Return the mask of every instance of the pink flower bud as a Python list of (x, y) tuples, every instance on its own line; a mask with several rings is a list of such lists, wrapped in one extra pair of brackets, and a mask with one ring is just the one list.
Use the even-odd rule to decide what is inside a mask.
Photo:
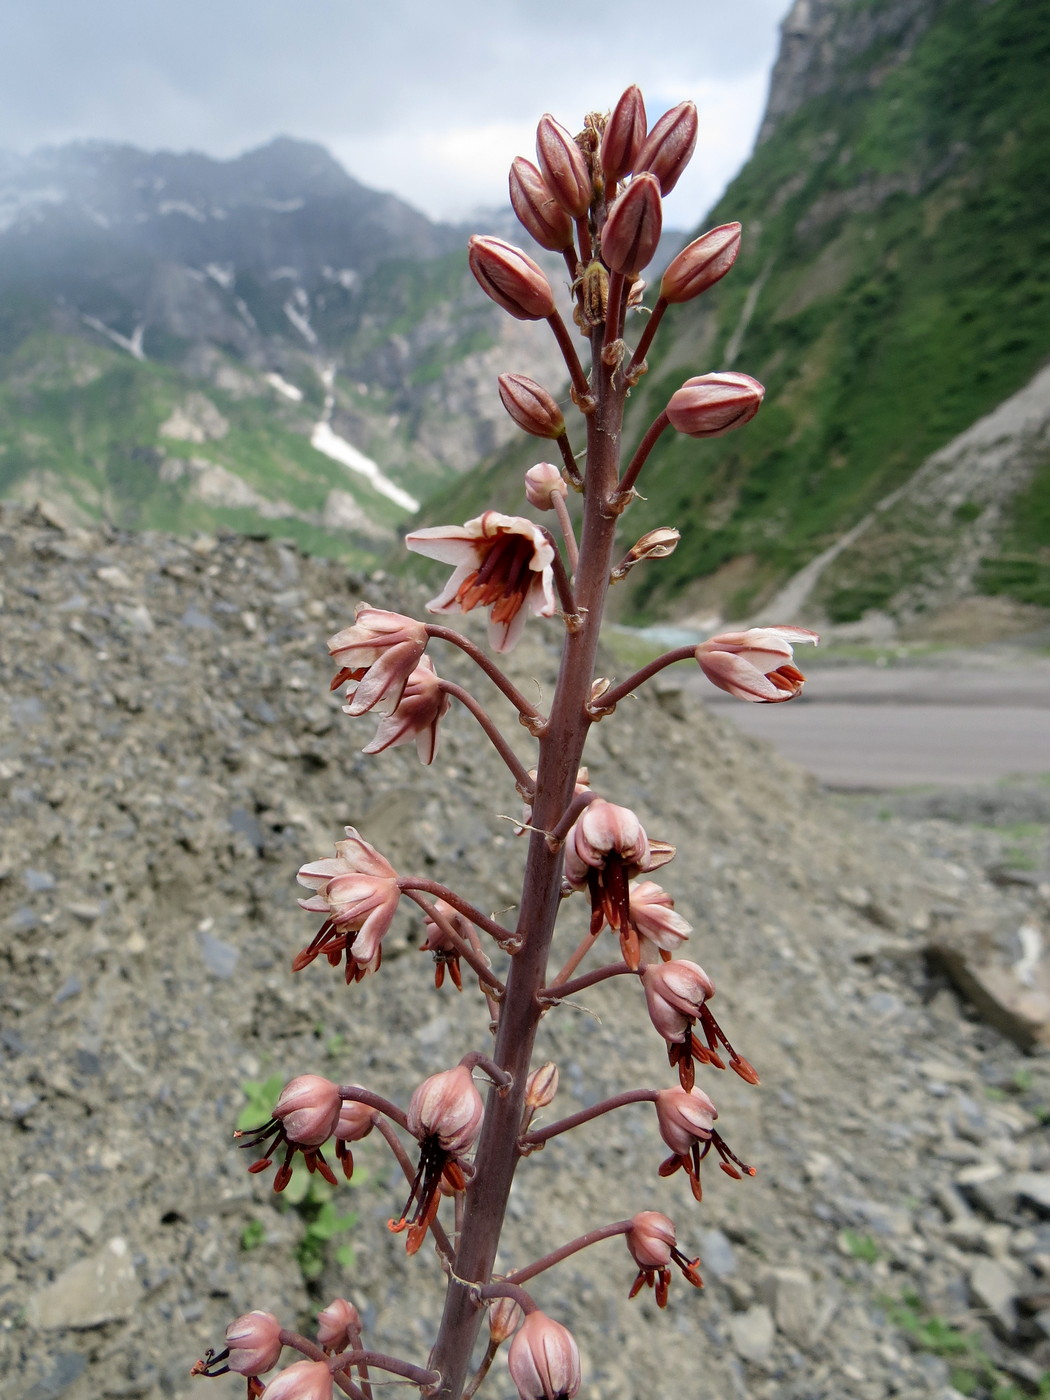
[(634, 169), (635, 160), (645, 143), (647, 127), (646, 113), (642, 93), (636, 85), (632, 85), (619, 98), (606, 124), (600, 148), (600, 161), (606, 181), (610, 186)]
[(332, 1400), (333, 1384), (331, 1371), (325, 1362), (300, 1361), (279, 1372), (266, 1386), (261, 1400)]
[(360, 1336), (361, 1320), (357, 1308), (346, 1299), (336, 1298), (317, 1315), (317, 1339), (320, 1346), (337, 1354), (354, 1346), (354, 1338)]
[(632, 883), (629, 893), (631, 920), (641, 937), (663, 953), (669, 954), (676, 951), (692, 931), (691, 925), (680, 915), (674, 912), (674, 900), (670, 894), (652, 880)]
[(587, 214), (592, 196), (592, 180), (586, 159), (573, 137), (549, 114), (545, 114), (538, 123), (536, 145), (539, 166), (548, 186), (562, 207), (574, 218), (582, 218)]
[(481, 1125), (484, 1109), (481, 1097), (466, 1066), (460, 1065), (453, 1069), (430, 1076), (413, 1093), (407, 1113), (408, 1130), (420, 1140), (430, 1137), (435, 1138), (443, 1150), (453, 1156), (463, 1155), (473, 1145)]
[(531, 505), (540, 510), (550, 510), (554, 508), (553, 496), (558, 495), (563, 497), (567, 496), (567, 487), (558, 468), (552, 463), (538, 463), (525, 472), (525, 482), (526, 498)]
[(698, 296), (719, 280), (730, 270), (739, 252), (742, 225), (734, 222), (714, 228), (692, 242), (673, 259), (664, 273), (660, 286), (660, 296), (671, 304), (683, 303)]
[(659, 179), (662, 195), (667, 196), (676, 184), (692, 156), (696, 144), (698, 129), (698, 119), (696, 107), (690, 100), (671, 109), (660, 118), (649, 134), (635, 162), (635, 172), (649, 171)]
[(498, 380), (499, 394), (505, 409), (518, 426), (531, 435), (547, 439), (557, 439), (565, 433), (564, 417), (557, 403), (549, 392), (533, 380), (521, 374), (501, 374)]
[[(428, 656), (424, 656), (408, 677), (400, 700), (394, 709), (382, 718), (372, 739), (361, 751), (366, 754), (376, 754), (414, 739), (420, 760), (428, 766), (435, 756), (439, 722), (448, 710), (451, 702)], [(348, 714), (354, 712), (352, 704), (343, 707)]]
[(714, 995), (714, 985), (702, 968), (686, 959), (647, 965), (640, 970), (650, 1018), (656, 1030), (668, 1042), (680, 1042), (689, 1035), (693, 1021), (698, 1017), (706, 999)]
[(288, 1142), (305, 1147), (320, 1147), (335, 1133), (339, 1120), (342, 1104), (337, 1086), (325, 1078), (314, 1075), (303, 1075), (295, 1078), (284, 1087), (273, 1110), (273, 1118), (282, 1123)]
[(662, 231), (662, 211), (660, 185), (655, 175), (648, 173), (636, 176), (612, 205), (602, 232), (601, 244), (604, 261), (612, 271), (628, 275), (635, 275), (650, 262), (656, 251)]
[(655, 1103), (660, 1133), (668, 1147), (679, 1157), (688, 1157), (693, 1147), (697, 1142), (710, 1140), (713, 1134), (713, 1125), (718, 1116), (716, 1108), (709, 1096), (697, 1087), (687, 1091), (679, 1087), (658, 1091)]
[(759, 410), (765, 391), (760, 382), (745, 374), (725, 370), (691, 378), (672, 395), (666, 410), (669, 421), (676, 430), (691, 437), (703, 438), (720, 436), (747, 423)]
[(509, 189), (511, 204), (521, 224), (539, 245), (547, 250), (557, 252), (572, 247), (573, 227), (570, 216), (557, 200), (540, 171), (527, 159), (519, 157), (512, 162), (509, 179)]
[(278, 1362), (282, 1348), (280, 1337), (281, 1326), (277, 1318), (271, 1313), (257, 1310), (236, 1319), (226, 1328), (225, 1341), (230, 1353), (227, 1363), (231, 1371), (246, 1376), (257, 1376), (272, 1369)]
[(484, 292), (512, 316), (520, 320), (539, 320), (551, 316), (555, 310), (553, 294), (547, 278), (534, 261), (520, 249), (498, 238), (487, 236), (474, 236), (468, 242), (468, 260), (470, 269)]
[(633, 1217), (630, 1230), (626, 1233), (626, 1243), (633, 1259), (642, 1269), (663, 1268), (669, 1265), (672, 1251), (676, 1244), (676, 1231), (673, 1223), (667, 1216), (655, 1211), (644, 1211)]
[(369, 1105), (353, 1100), (346, 1100), (341, 1103), (339, 1116), (335, 1132), (336, 1140), (343, 1142), (355, 1142), (363, 1140), (370, 1134), (374, 1126), (373, 1117), (375, 1110)]
[(489, 1308), (488, 1318), (489, 1322), (490, 1338), (495, 1345), (499, 1345), (514, 1333), (521, 1325), (523, 1318), (522, 1310), (519, 1304), (509, 1297), (498, 1297)]
[(508, 1355), (508, 1368), (521, 1400), (569, 1400), (577, 1394), (581, 1383), (579, 1351), (572, 1335), (566, 1328), (537, 1310), (527, 1316), (512, 1340)]
[(548, 1106), (553, 1100), (558, 1090), (559, 1076), (557, 1065), (552, 1062), (547, 1062), (529, 1075), (526, 1085), (525, 1103), (527, 1107), (533, 1110)]

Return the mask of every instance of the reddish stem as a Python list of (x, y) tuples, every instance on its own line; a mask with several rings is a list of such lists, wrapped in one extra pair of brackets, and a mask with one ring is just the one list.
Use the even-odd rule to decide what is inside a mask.
[(591, 387), (583, 369), (570, 334), (560, 314), (555, 310), (547, 319), (557, 341), (570, 376), (571, 383), (581, 403), (590, 399)]
[(403, 889), (404, 893), (423, 910), (425, 914), (435, 922), (461, 957), (468, 962), (483, 984), (500, 998), (504, 995), (505, 989), (503, 984), (492, 971), (485, 956), (477, 952), (472, 945), (461, 937), (449, 920), (417, 891), (413, 889)]
[[(558, 980), (542, 990), (539, 996), (548, 1004), (555, 1004), (576, 993), (610, 978), (634, 972), (623, 960), (617, 963), (605, 965), (570, 981), (562, 981), (560, 973)], [(592, 942), (598, 935), (588, 936)]]
[(646, 681), (667, 667), (685, 660), (695, 660), (696, 645), (683, 645), (664, 654), (641, 668), (621, 684), (604, 692), (592, 707), (592, 714), (609, 713), (623, 699)]
[(511, 749), (504, 736), (491, 718), (477, 700), (464, 688), (453, 682), (440, 680), (439, 685), (444, 692), (459, 701), (475, 718), (514, 777), (519, 790), (531, 788), (532, 781), (527, 771)]
[(511, 932), (484, 914), (474, 906), (450, 889), (436, 881), (423, 877), (412, 876), (399, 878), (398, 887), (404, 893), (410, 893), (415, 890), (430, 894), (437, 898), (444, 900), (470, 921), (491, 935), (501, 947), (508, 951), (513, 951), (515, 944), (514, 937)]
[(523, 721), (542, 722), (542, 717), (533, 705), (529, 703), (503, 672), (485, 653), (466, 637), (450, 628), (426, 622), (426, 631), (430, 637), (448, 642), (458, 647), (493, 681), (518, 712)]
[(661, 435), (670, 424), (666, 411), (662, 411), (651, 424), (609, 500), (609, 506), (618, 512), (628, 505), (633, 495), (634, 484), (652, 449)]
[(600, 1241), (626, 1233), (632, 1228), (633, 1220), (623, 1220), (590, 1231), (544, 1256), (525, 1268), (513, 1271), (501, 1281), (507, 1284), (523, 1284), (540, 1273), (578, 1252)]
[(632, 384), (632, 376), (637, 376), (640, 367), (643, 363), (646, 355), (669, 303), (661, 295), (656, 304), (635, 350), (624, 372), (625, 383)]
[(657, 1090), (632, 1090), (619, 1094), (558, 1121), (547, 1127), (530, 1131), (523, 1136), (522, 1142), (531, 1146), (539, 1145), (554, 1137), (621, 1107), (640, 1102), (656, 1102)]

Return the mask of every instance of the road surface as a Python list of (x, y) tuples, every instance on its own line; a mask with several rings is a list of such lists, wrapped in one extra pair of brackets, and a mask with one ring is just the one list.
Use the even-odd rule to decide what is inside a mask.
[(919, 785), (948, 785), (998, 781), (1017, 775), (1050, 774), (1050, 660), (1041, 657), (1010, 664), (982, 654), (932, 664), (809, 666), (798, 656), (809, 677), (803, 696), (786, 704), (764, 705), (737, 701), (679, 667), (687, 685), (743, 730), (768, 740), (780, 753), (814, 773), (824, 783), (835, 788), (883, 789)]

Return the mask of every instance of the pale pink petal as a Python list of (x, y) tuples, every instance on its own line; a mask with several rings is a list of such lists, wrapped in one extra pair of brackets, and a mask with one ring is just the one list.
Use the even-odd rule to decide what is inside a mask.
[(748, 701), (774, 703), (791, 699), (792, 692), (780, 689), (770, 681), (762, 671), (739, 656), (726, 652), (713, 651), (706, 653), (698, 649), (697, 660), (706, 677), (716, 686), (737, 698)]
[(459, 565), (467, 564), (472, 566), (476, 556), (474, 541), (481, 537), (481, 531), (472, 528), (477, 522), (472, 521), (463, 526), (447, 526), (429, 527), (411, 532), (405, 537), (405, 544), (412, 551), (448, 564)]

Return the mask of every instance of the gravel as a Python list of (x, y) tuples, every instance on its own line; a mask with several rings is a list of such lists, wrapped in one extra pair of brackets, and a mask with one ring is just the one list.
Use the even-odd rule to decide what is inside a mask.
[[(427, 1249), (410, 1260), (384, 1222), (401, 1207), (404, 1184), (375, 1134), (355, 1151), (360, 1173), (336, 1201), (357, 1223), (322, 1249), (320, 1276), (305, 1278), (297, 1258), (303, 1212), (284, 1208), (230, 1144), (247, 1083), (308, 1072), (362, 1082), (402, 1103), (422, 1077), (487, 1044), (487, 1015), (476, 991), (435, 990), (417, 919), (398, 918), (380, 974), (351, 989), (323, 961), (292, 977), (288, 962), (315, 930), (295, 904), (297, 866), (326, 854), (350, 822), (399, 867), (443, 879), (494, 912), (513, 906), (523, 849), (511, 833), (518, 797), (466, 714), (449, 713), (433, 768), (421, 768), (412, 749), (362, 757), (372, 726), (341, 715), (322, 639), (351, 619), (356, 599), (419, 613), (424, 595), (266, 540), (86, 532), (6, 506), (0, 513), (3, 695), (0, 699), (0, 1167), (6, 1198), (0, 1229), (0, 1393), (32, 1400), (243, 1395), (240, 1379), (190, 1380), (189, 1368), (236, 1314), (258, 1306), (299, 1324), (338, 1292), (359, 1304), (371, 1345), (424, 1362), (440, 1305), (442, 1274)], [(997, 833), (919, 812), (883, 820), (841, 801), (666, 682), (596, 727), (587, 756), (594, 784), (680, 848), (662, 880), (696, 930), (687, 951), (715, 978), (721, 1024), (763, 1077), (759, 1088), (704, 1070), (726, 1140), (759, 1174), (739, 1183), (707, 1170), (703, 1204), (655, 1170), (664, 1154), (650, 1110), (638, 1105), (557, 1140), (522, 1165), (498, 1263), (510, 1270), (587, 1228), (651, 1207), (670, 1213), (708, 1283), (698, 1294), (677, 1277), (663, 1313), (648, 1293), (627, 1302), (634, 1266), (616, 1240), (576, 1256), (531, 1285), (540, 1304), (576, 1332), (590, 1400), (716, 1396), (742, 1400), (864, 1400), (992, 1394), (995, 1383), (1032, 1394), (1050, 1365), (1050, 1072), (976, 1017), (926, 961), (926, 933), (944, 913), (1047, 928), (1047, 885), (993, 879), (1004, 858)], [(561, 1067), (558, 1116), (625, 1088), (672, 1082), (639, 991), (614, 980), (549, 1013), (538, 1050)], [(519, 684), (550, 693), (554, 624), (532, 624), (512, 663)], [(465, 683), (465, 661), (434, 644), (438, 671)], [(484, 1394), (514, 1393), (500, 1361)], [(562, 941), (570, 947), (583, 915), (571, 900)], [(513, 725), (512, 742), (527, 759), (529, 736)]]

